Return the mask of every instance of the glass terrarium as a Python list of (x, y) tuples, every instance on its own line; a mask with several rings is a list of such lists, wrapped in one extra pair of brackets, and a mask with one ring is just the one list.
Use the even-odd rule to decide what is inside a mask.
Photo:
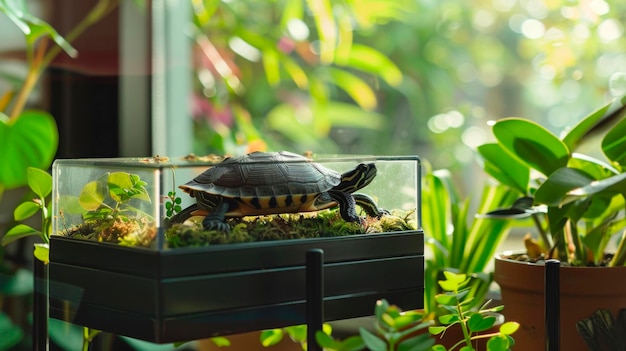
[[(162, 157), (144, 158), (89, 159), (57, 160), (53, 167), (53, 214), (53, 234), (68, 238), (159, 250), (223, 244), (368, 234), (416, 230), (420, 227), (419, 210), (419, 161), (418, 157), (332, 156), (305, 157), (288, 153), (257, 153), (229, 159), (225, 164), (220, 156), (169, 158)], [(375, 169), (367, 175), (358, 168), (365, 164)], [(372, 178), (362, 185), (356, 182), (367, 176)], [(354, 206), (356, 217), (348, 214)]]
[[(303, 157), (292, 154), (268, 154), (262, 153), (235, 158), (209, 157), (57, 160), (53, 167), (53, 234), (50, 239), (50, 316), (93, 328), (160, 343), (302, 324), (307, 322), (307, 254), (312, 251), (323, 252), (323, 314), (326, 321), (370, 315), (375, 302), (382, 297), (408, 309), (423, 308), (424, 239), (420, 224), (420, 166), (418, 157), (334, 156)], [(124, 294), (119, 294), (119, 286), (126, 287)]]

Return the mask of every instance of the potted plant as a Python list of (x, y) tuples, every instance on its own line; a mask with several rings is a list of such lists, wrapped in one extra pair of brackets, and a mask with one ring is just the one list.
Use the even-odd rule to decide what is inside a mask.
[[(496, 141), (477, 148), (484, 161), (484, 170), (501, 184), (506, 185), (520, 197), (513, 206), (486, 213), (488, 217), (530, 219), (535, 226), (535, 235), (524, 238), (527, 250), (519, 255), (503, 254), (497, 256), (495, 264), (495, 281), (500, 285), (503, 303), (507, 306), (507, 316), (520, 322), (522, 326), (517, 339), (521, 349), (540, 349), (545, 345), (543, 308), (544, 304), (544, 270), (541, 262), (551, 258), (561, 261), (560, 278), (560, 343), (564, 350), (585, 350), (585, 345), (575, 329), (576, 322), (590, 316), (599, 308), (607, 308), (615, 314), (619, 308), (626, 306), (626, 237), (623, 233), (626, 180), (626, 160), (623, 156), (626, 146), (622, 140), (626, 130), (626, 119), (623, 119), (625, 98), (605, 105), (587, 116), (559, 137), (537, 123), (522, 118), (507, 118), (499, 120), (492, 126)], [(609, 252), (608, 245), (616, 238), (615, 251)], [(594, 139), (599, 142), (596, 149), (588, 143)]]
[[(450, 171), (446, 169), (430, 170), (427, 164), (422, 186), (423, 202), (423, 225), (426, 237), (426, 246), (430, 248), (432, 256), (426, 260), (425, 281), (425, 310), (434, 320), (441, 311), (434, 297), (443, 291), (437, 282), (443, 277), (444, 270), (466, 275), (471, 278), (471, 289), (467, 296), (468, 300), (472, 298), (474, 307), (486, 302), (490, 286), (493, 281), (493, 272), (488, 269), (498, 246), (507, 237), (511, 222), (497, 218), (480, 218), (473, 215), (470, 210), (471, 198), (462, 196)], [(477, 208), (477, 212), (486, 212), (512, 205), (517, 198), (505, 185), (487, 183), (482, 189)]]

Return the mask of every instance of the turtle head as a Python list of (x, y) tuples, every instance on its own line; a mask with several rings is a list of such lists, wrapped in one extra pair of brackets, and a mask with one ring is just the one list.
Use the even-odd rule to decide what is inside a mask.
[(362, 163), (355, 168), (342, 174), (340, 183), (333, 189), (344, 192), (352, 193), (361, 189), (371, 183), (376, 175), (377, 171), (375, 164), (371, 163), (368, 164)]

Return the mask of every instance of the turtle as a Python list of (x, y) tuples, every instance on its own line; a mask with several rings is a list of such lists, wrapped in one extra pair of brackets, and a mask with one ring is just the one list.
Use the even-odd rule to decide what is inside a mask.
[(353, 169), (341, 174), (303, 156), (287, 151), (280, 152), (254, 152), (236, 157), (230, 157), (212, 166), (191, 181), (178, 187), (196, 199), (196, 203), (186, 208), (172, 217), (171, 223), (179, 223), (194, 215), (205, 215), (201, 225), (207, 230), (230, 231), (224, 218), (317, 211), (339, 206), (341, 217), (347, 222), (362, 222), (363, 218), (357, 214), (355, 205), (359, 205), (367, 215), (379, 217), (387, 212), (379, 208), (369, 195), (353, 193), (371, 183), (378, 172), (374, 163), (360, 163)]

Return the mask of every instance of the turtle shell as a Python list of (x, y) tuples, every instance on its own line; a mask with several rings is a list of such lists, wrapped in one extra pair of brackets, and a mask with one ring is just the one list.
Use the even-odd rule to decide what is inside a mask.
[(190, 182), (180, 186), (184, 191), (197, 198), (201, 198), (197, 192), (208, 194), (238, 201), (238, 209), (231, 214), (236, 214), (248, 215), (252, 214), (306, 211), (316, 210), (314, 202), (318, 195), (329, 190), (341, 182), (341, 174), (297, 154), (283, 151), (274, 153), (256, 152), (237, 157), (229, 158), (211, 167)]

